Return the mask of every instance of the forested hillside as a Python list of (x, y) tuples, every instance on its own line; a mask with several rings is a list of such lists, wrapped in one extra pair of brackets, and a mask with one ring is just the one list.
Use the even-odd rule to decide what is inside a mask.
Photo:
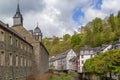
[(116, 16), (115, 16), (112, 14), (110, 15), (106, 21), (99, 19), (101, 18), (96, 18), (90, 22), (89, 21), (89, 25), (83, 26), (86, 28), (86, 32), (83, 34), (77, 33), (79, 34), (75, 34), (71, 36), (69, 34), (65, 34), (63, 37), (63, 40), (59, 40), (59, 38), (55, 36), (54, 36), (52, 41), (49, 40), (49, 38), (44, 38), (43, 41), (48, 50), (50, 54), (51, 55), (55, 55), (60, 53), (63, 52), (68, 49), (73, 48), (76, 53), (78, 53), (81, 47), (85, 46), (83, 45), (89, 45), (87, 46), (92, 47), (101, 46), (103, 44), (107, 44), (112, 43), (120, 37), (120, 10)]

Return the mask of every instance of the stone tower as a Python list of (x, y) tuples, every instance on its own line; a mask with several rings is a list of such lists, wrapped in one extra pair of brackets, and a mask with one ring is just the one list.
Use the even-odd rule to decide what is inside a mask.
[(38, 28), (38, 24), (37, 26), (34, 30), (34, 31), (33, 35), (36, 41), (38, 41), (42, 42), (42, 33), (39, 27)]
[(19, 2), (17, 6), (16, 12), (13, 18), (13, 26), (23, 26), (23, 18), (21, 12), (20, 13)]

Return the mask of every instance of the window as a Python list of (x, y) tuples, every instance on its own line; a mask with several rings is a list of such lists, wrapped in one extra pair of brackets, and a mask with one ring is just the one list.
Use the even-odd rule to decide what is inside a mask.
[(31, 59), (29, 65), (31, 68), (32, 64)]
[(29, 52), (29, 48), (28, 46), (27, 52)]
[(32, 64), (30, 58), (28, 61), (28, 65), (30, 68)]
[(18, 55), (16, 55), (16, 68), (18, 65)]
[(21, 66), (23, 66), (23, 57), (21, 55)]
[(12, 66), (12, 54), (10, 52), (9, 59), (9, 66)]
[(24, 48), (25, 52), (26, 50), (26, 45)]
[(91, 55), (91, 59), (93, 56), (94, 55)]
[(26, 59), (24, 59), (24, 66), (26, 66)]
[(1, 31), (1, 41), (4, 41), (4, 32)]
[(82, 59), (81, 63), (84, 64), (84, 61)]
[(81, 58), (84, 58), (84, 55), (81, 55)]
[(12, 37), (11, 35), (10, 37), (10, 44), (12, 45), (13, 44)]
[(1, 66), (4, 66), (5, 64), (5, 54), (3, 50), (1, 53)]
[(20, 44), (21, 49), (23, 49), (23, 45), (21, 41), (21, 46)]
[(18, 48), (18, 40), (16, 38), (16, 45)]

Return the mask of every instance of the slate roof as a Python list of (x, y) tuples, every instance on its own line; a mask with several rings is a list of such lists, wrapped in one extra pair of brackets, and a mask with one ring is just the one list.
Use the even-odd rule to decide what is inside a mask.
[(41, 33), (41, 31), (39, 27), (38, 26), (34, 29), (34, 33)]
[(22, 15), (20, 11), (19, 5), (18, 3), (16, 13), (13, 18), (22, 18), (23, 19)]
[(110, 45), (101, 45), (103, 46), (96, 47), (94, 48), (95, 54), (97, 54), (101, 52)]
[(67, 53), (68, 54), (70, 50), (73, 50), (71, 49), (68, 50), (60, 54), (58, 54), (54, 57), (56, 58), (54, 58), (49, 61), (53, 61), (67, 57)]

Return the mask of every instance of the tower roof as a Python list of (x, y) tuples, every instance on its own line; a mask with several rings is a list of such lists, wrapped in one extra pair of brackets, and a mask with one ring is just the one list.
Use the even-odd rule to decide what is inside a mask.
[(41, 31), (39, 27), (38, 28), (38, 24), (37, 26), (34, 30), (34, 33), (41, 33)]
[(23, 19), (21, 12), (20, 13), (19, 3), (18, 3), (16, 11), (16, 15), (15, 13), (14, 18), (22, 18)]
[(42, 37), (42, 33), (41, 30), (38, 26), (38, 23), (36, 27), (34, 30), (34, 35), (41, 35)]

